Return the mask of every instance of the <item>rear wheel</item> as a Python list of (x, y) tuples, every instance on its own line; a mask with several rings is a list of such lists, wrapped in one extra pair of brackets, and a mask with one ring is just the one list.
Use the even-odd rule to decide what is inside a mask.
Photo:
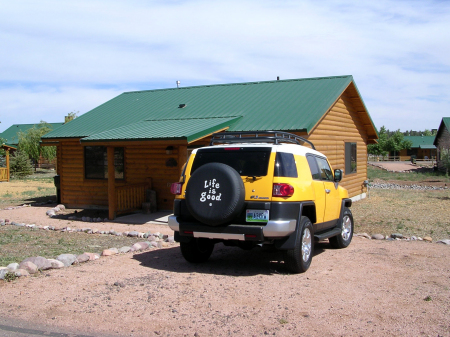
[(354, 226), (353, 218), (350, 209), (345, 208), (343, 214), (341, 222), (341, 233), (334, 237), (329, 238), (330, 245), (334, 248), (339, 249), (348, 247), (351, 242), (353, 234)]
[(207, 261), (211, 255), (214, 248), (214, 244), (211, 239), (201, 238), (195, 238), (188, 242), (180, 242), (180, 246), (183, 257), (189, 262), (194, 263), (199, 263)]
[(306, 271), (310, 266), (312, 259), (314, 243), (313, 236), (313, 227), (311, 222), (308, 217), (302, 216), (300, 220), (299, 226), (297, 232), (297, 237), (296, 244), (294, 249), (284, 251), (284, 261), (286, 266), (288, 270), (294, 273), (301, 273)]

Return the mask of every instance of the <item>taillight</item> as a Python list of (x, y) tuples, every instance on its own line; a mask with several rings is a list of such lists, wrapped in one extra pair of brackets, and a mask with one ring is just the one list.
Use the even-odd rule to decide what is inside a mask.
[(293, 195), (294, 191), (294, 187), (289, 184), (283, 183), (274, 183), (273, 186), (273, 196), (276, 197), (289, 197)]
[(174, 182), (176, 183), (172, 183), (171, 186), (170, 190), (172, 194), (177, 195), (181, 195), (182, 189), (182, 187), (183, 183), (179, 182)]

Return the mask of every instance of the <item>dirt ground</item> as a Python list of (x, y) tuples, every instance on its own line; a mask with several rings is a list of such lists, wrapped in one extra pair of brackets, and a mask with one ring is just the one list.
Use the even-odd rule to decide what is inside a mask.
[[(59, 270), (46, 271), (37, 276), (19, 279), (10, 283), (0, 281), (0, 317), (8, 317), (65, 329), (74, 329), (79, 333), (90, 335), (101, 333), (119, 336), (266, 336), (450, 336), (450, 246), (434, 243), (395, 241), (376, 241), (355, 237), (348, 249), (334, 250), (325, 242), (317, 244), (311, 268), (305, 274), (293, 275), (286, 273), (279, 252), (259, 248), (249, 251), (217, 245), (210, 260), (206, 264), (190, 265), (182, 258), (178, 245), (157, 250), (119, 255)], [(65, 227), (67, 220), (48, 219), (45, 215), (46, 207), (29, 207), (12, 210), (0, 210), (0, 218), (9, 218), (16, 221)], [(112, 224), (117, 231), (129, 230), (171, 232), (167, 226), (149, 224), (141, 225)], [(102, 230), (111, 229), (112, 223), (95, 223), (96, 227)], [(70, 226), (83, 228), (87, 225), (82, 222), (71, 222)]]

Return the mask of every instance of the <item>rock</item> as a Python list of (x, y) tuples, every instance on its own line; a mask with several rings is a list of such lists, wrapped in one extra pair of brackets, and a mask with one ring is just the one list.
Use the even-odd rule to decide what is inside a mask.
[(60, 269), (65, 267), (64, 263), (58, 260), (54, 259), (48, 259), (48, 260), (51, 264), (52, 265), (52, 269)]
[[(175, 242), (174, 237), (175, 236), (169, 236), (166, 241), (166, 242), (170, 243), (174, 243)], [(384, 240), (384, 237), (383, 238)]]
[(127, 253), (131, 251), (131, 247), (127, 246), (123, 246), (125, 247), (121, 247), (119, 250), (119, 253)]
[(27, 271), (29, 274), (33, 274), (37, 273), (38, 269), (38, 267), (33, 263), (29, 261), (25, 261), (27, 262), (21, 262), (19, 266), (19, 269), (23, 269)]
[(398, 238), (401, 239), (403, 238), (403, 235), (399, 233), (393, 233), (392, 235), (391, 233), (391, 238), (396, 239)]
[(116, 248), (111, 248), (107, 249), (103, 250), (103, 251), (101, 255), (104, 256), (109, 256), (118, 254), (118, 249)]
[(417, 241), (417, 237), (415, 236), (411, 236), (410, 240), (413, 241)]
[(146, 233), (138, 233), (138, 237), (140, 238), (144, 238), (144, 234)]
[(66, 209), (64, 205), (62, 204), (60, 204), (55, 207), (57, 207), (61, 210), (65, 210)]
[(95, 253), (91, 253), (85, 252), (84, 254), (88, 255), (89, 257), (89, 259), (90, 261), (99, 259), (100, 257), (100, 255)]
[(52, 216), (56, 215), (55, 211), (52, 209), (51, 209), (47, 211), (46, 214), (48, 216)]
[(151, 246), (154, 247), (158, 247), (158, 242), (154, 241), (151, 241)]
[(19, 269), (19, 264), (17, 263), (12, 263), (7, 266), (8, 270), (13, 271)]
[(387, 241), (393, 241), (396, 239), (394, 239), (390, 237), (386, 238)]
[(25, 262), (29, 261), (35, 264), (38, 269), (41, 270), (47, 270), (52, 268), (51, 264), (46, 258), (39, 256), (37, 257), (29, 257), (22, 261), (22, 263)]
[(0, 269), (0, 279), (4, 280), (2, 279), (4, 279), (6, 274), (9, 272), (11, 272), (11, 271), (5, 268), (6, 269)]
[(89, 255), (85, 254), (80, 254), (82, 255), (78, 255), (77, 258), (78, 263), (83, 263), (89, 261), (90, 259)]
[(136, 237), (140, 234), (136, 231), (132, 231), (128, 233), (128, 236), (131, 237)]
[(371, 239), (371, 235), (370, 237), (367, 233), (359, 233), (354, 235), (357, 237), (363, 237), (369, 239)]
[(61, 254), (56, 258), (57, 260), (62, 262), (63, 263), (65, 267), (67, 267), (71, 265), (76, 261), (77, 257), (76, 255), (72, 254)]
[(448, 245), (450, 245), (450, 239), (445, 239), (437, 241), (437, 243), (442, 243)]
[(30, 274), (27, 270), (23, 269), (18, 269), (14, 271), (15, 276), (20, 277), (26, 277), (30, 275)]
[(432, 242), (432, 238), (428, 236), (426, 237), (424, 237), (423, 240), (428, 242)]
[(111, 231), (110, 229), (109, 234), (114, 235), (118, 234), (115, 232), (117, 231), (112, 230)]

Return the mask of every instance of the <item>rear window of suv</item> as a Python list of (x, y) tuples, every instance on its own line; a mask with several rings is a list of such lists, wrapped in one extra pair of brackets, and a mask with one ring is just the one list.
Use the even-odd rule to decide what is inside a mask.
[(242, 176), (265, 176), (267, 175), (269, 160), (271, 152), (271, 147), (247, 147), (243, 148), (236, 146), (238, 147), (220, 148), (211, 148), (198, 150), (193, 163), (191, 174), (202, 165), (213, 162), (223, 163), (232, 167)]

